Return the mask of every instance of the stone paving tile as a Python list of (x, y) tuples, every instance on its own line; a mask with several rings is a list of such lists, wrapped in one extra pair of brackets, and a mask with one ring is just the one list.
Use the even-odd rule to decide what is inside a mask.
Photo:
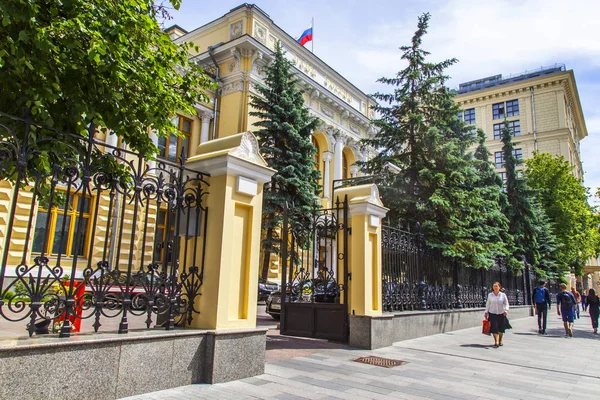
[(329, 395), (320, 392), (311, 388), (307, 389), (306, 386), (302, 387), (295, 387), (278, 383), (271, 382), (270, 384), (264, 386), (265, 391), (274, 390), (279, 391), (287, 395), (299, 397), (303, 399), (316, 400), (320, 400)]
[(291, 394), (285, 393), (276, 396), (273, 398), (280, 400), (304, 400), (309, 399), (306, 397), (302, 397), (293, 395)]
[[(499, 349), (488, 348), (490, 338), (480, 334), (479, 328), (470, 329), (397, 343), (390, 347), (371, 351), (342, 348), (328, 349), (293, 359), (268, 362), (263, 375), (239, 381), (215, 385), (193, 385), (129, 398), (134, 400), (183, 399), (349, 399), (450, 399), (454, 398), (473, 399), (591, 399), (600, 394), (600, 369), (596, 364), (600, 356), (600, 338), (582, 330), (572, 339), (561, 338), (560, 320), (551, 318), (549, 329), (550, 335), (542, 336), (535, 333), (535, 322), (532, 318), (512, 321), (514, 330), (506, 335), (505, 346)], [(374, 355), (407, 361), (405, 365), (390, 369), (352, 362), (356, 357)]]
[(300, 375), (297, 380), (311, 386), (317, 386), (333, 390), (342, 392), (346, 391), (349, 387), (330, 381), (324, 381), (316, 379), (305, 377)]
[[(294, 393), (303, 393), (307, 396), (329, 396), (333, 397), (338, 396), (339, 393), (333, 390), (317, 386), (310, 386), (303, 382), (296, 379), (287, 379), (275, 376), (264, 377), (268, 379), (280, 387), (285, 387), (289, 389), (285, 392), (291, 391)], [(342, 396), (336, 398), (346, 398)], [(284, 392), (283, 388), (281, 391)]]
[(250, 377), (252, 378), (248, 378), (240, 380), (242, 382), (247, 383), (258, 386), (263, 385), (270, 383), (269, 381), (262, 379), (254, 377)]

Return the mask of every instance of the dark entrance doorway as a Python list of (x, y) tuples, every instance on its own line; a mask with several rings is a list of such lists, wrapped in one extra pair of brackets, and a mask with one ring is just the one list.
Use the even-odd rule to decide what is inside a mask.
[(286, 208), (284, 212), (282, 235), (281, 334), (287, 335), (319, 338), (344, 342), (348, 341), (348, 259), (347, 254), (349, 229), (347, 225), (348, 217), (347, 198), (343, 201), (337, 200), (333, 207), (326, 209), (315, 209), (309, 212), (299, 212), (291, 208)]

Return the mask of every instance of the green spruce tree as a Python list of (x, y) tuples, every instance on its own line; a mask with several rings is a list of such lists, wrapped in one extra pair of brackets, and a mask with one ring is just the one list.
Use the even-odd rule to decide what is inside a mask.
[(568, 264), (561, 263), (558, 259), (560, 250), (563, 246), (559, 245), (558, 239), (554, 232), (554, 226), (537, 197), (536, 197), (533, 203), (533, 210), (536, 217), (534, 223), (540, 257), (538, 264), (534, 266), (537, 274), (539, 277), (548, 279), (559, 280), (569, 271)]
[(317, 128), (319, 122), (317, 118), (310, 115), (304, 104), (303, 92), (299, 88), (290, 61), (286, 59), (281, 45), (278, 41), (275, 48), (274, 60), (266, 69), (266, 76), (264, 84), (257, 87), (259, 96), (251, 96), (251, 106), (255, 109), (249, 114), (260, 119), (254, 124), (258, 128), (255, 133), (259, 142), (261, 152), (270, 167), (278, 171), (272, 178), (271, 185), (265, 190), (263, 200), (263, 219), (262, 226), (264, 239), (262, 243), (263, 258), (262, 277), (267, 277), (271, 254), (278, 254), (280, 241), (277, 235), (277, 228), (281, 222), (281, 212), (285, 203), (293, 207), (296, 212), (290, 221), (292, 230), (297, 233), (302, 231), (307, 223), (300, 216), (315, 206), (315, 196), (318, 192), (320, 175), (314, 164), (314, 157), (316, 150), (311, 140), (313, 131)]
[(392, 93), (378, 93), (373, 96), (381, 103), (375, 107), (379, 117), (372, 122), (379, 129), (372, 138), (364, 140), (364, 144), (378, 150), (378, 154), (372, 159), (362, 164), (364, 171), (373, 174), (383, 174), (388, 162), (398, 166), (402, 172), (390, 176), (381, 188), (384, 204), (390, 208), (390, 218), (399, 221), (402, 227), (409, 229), (419, 224), (428, 245), (442, 249), (443, 254), (465, 264), (480, 267), (489, 267), (497, 250), (486, 241), (486, 224), (497, 219), (493, 216), (476, 213), (484, 202), (472, 156), (466, 151), (475, 141), (475, 131), (456, 116), (461, 110), (454, 101), (452, 92), (444, 86), (448, 77), (444, 73), (445, 69), (455, 63), (455, 59), (434, 63), (426, 61), (428, 52), (421, 48), (423, 37), (428, 29), (429, 13), (419, 17), (418, 27), (410, 46), (401, 46), (402, 58), (408, 65), (393, 78), (382, 78), (377, 81), (394, 87)]
[(557, 242), (556, 237), (544, 211), (540, 206), (535, 192), (529, 188), (526, 180), (517, 169), (517, 160), (514, 153), (514, 146), (512, 140), (513, 134), (506, 121), (502, 130), (503, 154), (506, 173), (506, 191), (508, 202), (505, 209), (505, 213), (509, 220), (510, 232), (514, 238), (513, 256), (509, 260), (509, 265), (514, 269), (519, 269), (523, 266), (519, 262), (524, 255), (526, 261), (538, 269), (555, 267)]
[(470, 197), (471, 203), (469, 208), (473, 211), (468, 230), (471, 237), (480, 245), (481, 249), (471, 256), (480, 259), (478, 263), (474, 260), (473, 265), (481, 264), (491, 266), (497, 257), (508, 257), (512, 252), (513, 237), (509, 232), (509, 222), (503, 211), (507, 203), (506, 195), (503, 191), (503, 181), (495, 171), (489, 158), (489, 152), (485, 143), (486, 139), (485, 133), (480, 128), (477, 132), (478, 145), (474, 153), (475, 179), (473, 183), (473, 193)]

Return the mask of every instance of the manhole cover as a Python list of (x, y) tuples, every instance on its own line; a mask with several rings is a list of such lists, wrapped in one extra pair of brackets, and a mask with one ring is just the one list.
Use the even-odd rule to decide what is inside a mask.
[(368, 356), (366, 357), (361, 357), (353, 360), (353, 361), (382, 367), (391, 368), (402, 365), (407, 363), (406, 361), (390, 359), (374, 356)]

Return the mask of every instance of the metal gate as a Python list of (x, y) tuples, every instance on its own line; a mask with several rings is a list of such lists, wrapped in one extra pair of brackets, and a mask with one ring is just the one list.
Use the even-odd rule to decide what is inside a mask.
[(315, 209), (310, 212), (296, 212), (292, 209), (286, 208), (283, 217), (281, 259), (282, 257), (281, 312), (281, 335), (287, 335), (320, 338), (344, 342), (348, 341), (348, 259), (347, 254), (349, 229), (347, 225), (348, 217), (347, 198), (343, 202), (338, 199), (333, 207), (328, 209)]

